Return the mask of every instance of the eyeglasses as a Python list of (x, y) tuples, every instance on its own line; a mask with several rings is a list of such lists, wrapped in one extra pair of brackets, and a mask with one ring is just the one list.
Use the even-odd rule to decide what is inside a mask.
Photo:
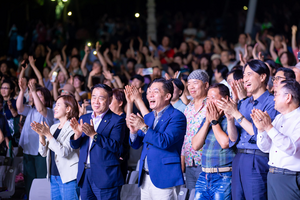
[(277, 76), (276, 77), (272, 77), (272, 81), (274, 82), (275, 80), (277, 82), (281, 80), (282, 79), (283, 80), (287, 79), (285, 77)]
[(1, 87), (1, 89), (5, 90), (9, 90), (11, 88), (7, 87)]

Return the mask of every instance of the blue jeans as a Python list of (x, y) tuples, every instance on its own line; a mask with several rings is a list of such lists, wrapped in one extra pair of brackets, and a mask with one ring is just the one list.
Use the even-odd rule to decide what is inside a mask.
[(79, 198), (79, 188), (77, 185), (76, 179), (74, 180), (63, 184), (60, 176), (52, 176), (51, 174), (50, 178), (51, 188), (51, 199), (54, 200), (78, 200)]
[(231, 182), (232, 172), (216, 173), (208, 173), (202, 172), (199, 177), (196, 184), (195, 189), (195, 195), (194, 200), (231, 200)]

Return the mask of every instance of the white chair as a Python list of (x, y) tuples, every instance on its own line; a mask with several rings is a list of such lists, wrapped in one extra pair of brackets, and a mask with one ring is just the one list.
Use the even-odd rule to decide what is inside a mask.
[(140, 200), (141, 196), (141, 192), (139, 187), (138, 189), (138, 184), (124, 184), (122, 187), (120, 195), (120, 199), (123, 200)]
[(132, 171), (130, 174), (128, 184), (133, 184), (137, 183), (137, 182), (139, 175), (139, 171)]
[(195, 194), (195, 188), (191, 190), (190, 193), (189, 200), (194, 200)]
[(186, 188), (181, 187), (179, 193), (178, 191), (177, 200), (186, 200), (188, 189)]
[(0, 197), (3, 198), (10, 198), (15, 192), (15, 179), (17, 171), (17, 168), (12, 166), (11, 167), (10, 166), (6, 172), (5, 178), (3, 182), (3, 187), (7, 188), (6, 189), (6, 191), (0, 192)]
[(51, 200), (51, 189), (50, 182), (45, 178), (41, 179), (34, 179), (32, 183), (29, 195), (29, 200), (39, 200), (37, 199), (44, 200)]

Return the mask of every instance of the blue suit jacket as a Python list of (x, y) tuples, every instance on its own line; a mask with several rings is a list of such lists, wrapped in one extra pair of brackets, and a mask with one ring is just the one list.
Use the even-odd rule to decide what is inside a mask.
[[(124, 183), (120, 168), (120, 164), (118, 160), (119, 156), (119, 150), (124, 138), (125, 119), (115, 114), (110, 110), (104, 115), (104, 116), (97, 130), (97, 138), (93, 140), (92, 145), (90, 151), (90, 162), (92, 177), (93, 181), (98, 188), (110, 188), (123, 185)], [(72, 148), (76, 149), (80, 148), (80, 152), (78, 168), (77, 181), (79, 186), (82, 186), (82, 182), (84, 178), (84, 166), (86, 162), (88, 153), (89, 145), (89, 137), (82, 133), (82, 136), (76, 140), (74, 140), (74, 134), (70, 139), (70, 143)], [(79, 120), (83, 118), (83, 123), (90, 123), (91, 113), (81, 116)]]
[(143, 144), (143, 149), (141, 155), (140, 161), (139, 176), (139, 187), (142, 183), (142, 172), (144, 164), (145, 158), (147, 156), (150, 177), (153, 184), (158, 188), (166, 188), (184, 184), (183, 174), (181, 168), (181, 150), (185, 135), (186, 131), (186, 118), (184, 114), (170, 105), (161, 117), (154, 130), (153, 125), (155, 117), (153, 112), (150, 113), (144, 116), (145, 123), (150, 127), (145, 135), (140, 129), (137, 134), (139, 135), (133, 143), (129, 140), (131, 146), (137, 150)]

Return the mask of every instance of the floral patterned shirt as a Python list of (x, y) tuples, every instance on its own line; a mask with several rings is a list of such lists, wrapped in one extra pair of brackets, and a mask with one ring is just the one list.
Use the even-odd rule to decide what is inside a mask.
[(193, 166), (193, 160), (196, 166), (201, 165), (202, 152), (202, 148), (198, 151), (193, 150), (192, 145), (192, 139), (196, 134), (199, 130), (201, 124), (203, 120), (206, 116), (206, 99), (205, 99), (200, 107), (196, 112), (195, 108), (194, 101), (193, 99), (187, 106), (184, 113), (186, 117), (187, 121), (187, 129), (182, 148), (181, 155), (185, 157), (185, 160), (186, 166)]

